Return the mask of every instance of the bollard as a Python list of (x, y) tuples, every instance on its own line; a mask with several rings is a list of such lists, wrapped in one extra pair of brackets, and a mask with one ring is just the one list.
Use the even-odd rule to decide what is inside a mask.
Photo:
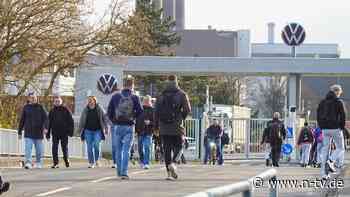
[(247, 190), (242, 193), (243, 195), (241, 196), (246, 197), (251, 197), (252, 196), (252, 192), (249, 190)]
[[(278, 187), (278, 183), (277, 185), (276, 183), (274, 188), (270, 186), (270, 195), (268, 196), (273, 197), (278, 197), (278, 191), (277, 193)], [(268, 181), (273, 180), (271, 181), (276, 181), (276, 176), (273, 177)]]

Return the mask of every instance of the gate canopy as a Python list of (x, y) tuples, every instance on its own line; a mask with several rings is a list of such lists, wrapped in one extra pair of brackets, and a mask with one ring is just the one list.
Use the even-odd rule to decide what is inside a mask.
[(185, 75), (204, 75), (208, 76), (227, 75), (234, 75), (236, 74), (243, 75), (264, 76), (279, 75), (300, 74), (304, 76), (350, 76), (350, 59), (329, 59), (307, 58), (247, 58), (225, 57), (172, 57), (150, 56), (133, 56), (123, 57), (97, 56), (91, 55), (87, 58), (90, 65), (109, 67), (120, 67), (126, 74), (156, 75), (169, 74), (169, 73)]

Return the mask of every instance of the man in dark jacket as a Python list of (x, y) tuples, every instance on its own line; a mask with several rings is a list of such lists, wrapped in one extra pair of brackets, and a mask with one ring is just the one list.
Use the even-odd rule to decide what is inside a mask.
[(313, 130), (309, 127), (307, 121), (306, 123), (305, 121), (304, 126), (301, 130), (297, 141), (297, 145), (300, 147), (301, 151), (301, 159), (300, 163), (302, 167), (307, 167), (309, 163), (310, 158), (310, 154), (312, 146), (314, 142), (314, 137), (312, 131)]
[(128, 165), (130, 154), (132, 144), (134, 135), (133, 127), (135, 123), (135, 119), (143, 113), (143, 109), (138, 96), (134, 94), (134, 80), (135, 79), (131, 78), (126, 79), (124, 89), (119, 93), (117, 93), (112, 97), (108, 106), (108, 118), (112, 121), (113, 125), (112, 130), (112, 144), (115, 148), (115, 152), (114, 152), (117, 166), (117, 174), (121, 179), (125, 180), (129, 179), (128, 172)]
[(271, 147), (271, 151), (272, 165), (275, 167), (279, 167), (279, 163), (281, 151), (281, 147), (283, 142), (284, 139), (285, 141), (286, 133), (285, 127), (283, 123), (283, 122), (279, 120), (280, 116), (280, 114), (279, 112), (275, 112), (273, 115), (273, 120), (268, 122), (267, 125), (267, 131), (269, 136), (269, 140)]
[(150, 154), (152, 142), (152, 137), (154, 129), (154, 110), (152, 106), (152, 100), (151, 96), (148, 95), (144, 97), (143, 103), (143, 107), (144, 111), (136, 120), (136, 124), (135, 129), (136, 133), (138, 136), (138, 150), (140, 157), (140, 161), (141, 167), (145, 169), (149, 169)]
[[(344, 139), (342, 130), (346, 129), (345, 128), (345, 124), (346, 116), (345, 118), (346, 111), (343, 103), (341, 99), (339, 99), (342, 93), (342, 89), (340, 85), (332, 85), (325, 99), (321, 101), (318, 107), (317, 112), (317, 119), (319, 127), (322, 129), (323, 135), (322, 159), (321, 168), (321, 177), (327, 179), (329, 177), (326, 171), (326, 164), (328, 165), (331, 172), (336, 171), (334, 161), (339, 161), (338, 166), (340, 168), (343, 166), (345, 149), (344, 148)], [(329, 156), (330, 139), (333, 139), (334, 143), (336, 147), (335, 151)]]
[(3, 182), (1, 175), (0, 178), (0, 195), (3, 193), (7, 192), (10, 188), (10, 183), (8, 182)]
[[(157, 99), (155, 112), (156, 128), (160, 128), (160, 134), (162, 142), (164, 149), (164, 154), (166, 167), (168, 175), (167, 180), (173, 180), (178, 178), (176, 171), (175, 163), (180, 159), (180, 155), (182, 147), (184, 132), (183, 122), (191, 111), (189, 100), (187, 95), (184, 91), (179, 88), (176, 76), (172, 75), (168, 77), (166, 89), (162, 92), (161, 96)], [(173, 159), (172, 156), (172, 151), (173, 153)]]
[(74, 123), (72, 115), (68, 108), (64, 106), (61, 97), (54, 97), (54, 105), (53, 109), (49, 113), (49, 123), (48, 132), (46, 137), (49, 141), (51, 133), (52, 135), (52, 148), (53, 164), (52, 168), (58, 168), (58, 162), (59, 164), (58, 155), (58, 145), (61, 140), (61, 145), (63, 156), (64, 161), (67, 168), (70, 166), (68, 156), (68, 136), (72, 137), (74, 129)]
[(22, 132), (24, 128), (25, 152), (25, 168), (28, 169), (32, 168), (32, 148), (34, 144), (36, 153), (36, 168), (42, 168), (43, 144), (42, 139), (43, 141), (44, 136), (47, 132), (47, 114), (42, 105), (38, 104), (38, 100), (34, 93), (30, 93), (28, 96), (28, 103), (24, 106), (19, 124), (18, 135), (20, 140), (22, 137)]
[(214, 142), (216, 146), (216, 157), (220, 159), (218, 159), (218, 164), (221, 165), (223, 164), (222, 157), (221, 141), (221, 137), (223, 133), (222, 127), (220, 125), (218, 120), (214, 118), (213, 123), (213, 124), (208, 127), (206, 131), (207, 141), (208, 141), (206, 145), (207, 146), (206, 149), (208, 151), (205, 155), (204, 164), (208, 164), (207, 163), (210, 153), (210, 142)]

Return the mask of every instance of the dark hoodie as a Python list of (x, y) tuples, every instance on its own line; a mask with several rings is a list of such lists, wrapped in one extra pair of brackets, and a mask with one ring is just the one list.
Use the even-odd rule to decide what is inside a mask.
[(108, 106), (108, 111), (107, 113), (110, 120), (116, 125), (130, 125), (130, 126), (135, 124), (135, 121), (119, 120), (116, 119), (116, 115), (115, 113), (118, 106), (121, 98), (122, 98), (121, 94), (126, 97), (131, 95), (131, 98), (133, 102), (134, 111), (135, 119), (141, 114), (143, 113), (143, 109), (138, 96), (133, 94), (131, 90), (129, 89), (124, 89), (120, 92), (122, 93), (117, 93), (112, 97)]
[(171, 81), (172, 82), (167, 82), (167, 84), (166, 88), (163, 93), (163, 94), (167, 92), (174, 92), (175, 99), (174, 99), (176, 104), (180, 110), (179, 118), (178, 120), (174, 122), (169, 124), (159, 121), (160, 117), (159, 116), (160, 109), (164, 99), (162, 95), (158, 98), (156, 104), (155, 108), (155, 112), (156, 128), (158, 128), (159, 126), (160, 131), (160, 135), (180, 136), (184, 134), (183, 131), (183, 120), (185, 120), (187, 116), (191, 111), (191, 109), (188, 97), (186, 93), (178, 87), (177, 82)]
[(345, 111), (346, 111), (343, 103), (341, 99), (337, 98), (334, 92), (330, 91), (326, 96), (326, 98), (320, 102), (320, 103), (317, 110), (317, 120), (319, 125), (321, 129), (344, 129), (345, 125), (346, 116), (345, 115)]
[(62, 105), (58, 106), (54, 106), (52, 110), (49, 113), (49, 123), (48, 132), (46, 137), (50, 139), (50, 135), (62, 137), (67, 136), (73, 137), (74, 125), (74, 121), (71, 113), (68, 108)]

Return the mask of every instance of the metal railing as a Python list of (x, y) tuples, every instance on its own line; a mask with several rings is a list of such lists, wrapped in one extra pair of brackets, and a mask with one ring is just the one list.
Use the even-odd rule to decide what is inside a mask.
[[(270, 169), (258, 175), (247, 180), (232, 184), (214, 188), (210, 189), (200, 192), (185, 196), (188, 197), (227, 197), (231, 196), (235, 194), (242, 193), (242, 197), (251, 197), (253, 196), (253, 192), (254, 186), (256, 180), (262, 181), (264, 182), (272, 180), (276, 180), (276, 176), (277, 172), (275, 169)], [(277, 197), (278, 195), (277, 191), (277, 187), (270, 187), (269, 194), (270, 197)]]
[[(18, 139), (18, 135), (16, 130), (6, 129), (0, 128), (0, 154), (5, 155), (20, 156), (24, 154), (24, 140), (22, 139)], [(69, 138), (68, 148), (70, 157), (75, 158), (85, 158), (87, 154), (86, 155), (86, 151), (85, 144), (81, 142), (80, 138), (78, 137), (71, 137), (73, 138)], [(52, 154), (52, 149), (51, 151), (52, 144), (52, 140), (48, 141), (45, 139), (43, 140), (44, 148), (44, 156), (51, 156)], [(62, 156), (62, 153), (60, 147), (59, 150), (59, 156)]]

